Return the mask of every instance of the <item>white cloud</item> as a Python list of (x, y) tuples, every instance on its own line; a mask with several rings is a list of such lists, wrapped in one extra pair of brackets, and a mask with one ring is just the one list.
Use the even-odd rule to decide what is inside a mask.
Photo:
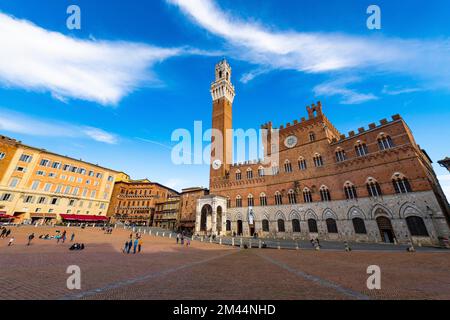
[(49, 120), (37, 119), (18, 113), (2, 109), (0, 109), (1, 114), (0, 121), (0, 130), (12, 133), (16, 133), (28, 135), (47, 137), (59, 138), (88, 139), (103, 143), (112, 144), (117, 144), (119, 139), (117, 135), (110, 133), (98, 128), (87, 126), (79, 126), (61, 122), (57, 122)]
[[(230, 54), (236, 54), (237, 58), (275, 69), (286, 69), (312, 73), (340, 71), (344, 70), (363, 69), (373, 73), (378, 71), (385, 72), (397, 72), (417, 76), (433, 82), (437, 86), (450, 90), (450, 44), (448, 40), (436, 41), (405, 40), (396, 38), (366, 37), (334, 33), (282, 31), (272, 30), (257, 23), (244, 21), (224, 12), (212, 0), (166, 0), (177, 6), (196, 23), (210, 32), (225, 39), (234, 47)], [(245, 81), (252, 77), (244, 77)]]
[(92, 127), (87, 127), (82, 130), (83, 133), (92, 138), (94, 140), (99, 142), (103, 142), (109, 144), (116, 144), (118, 141), (117, 137), (113, 134), (112, 134), (100, 129)]
[(334, 96), (338, 95), (342, 97), (340, 104), (360, 104), (369, 101), (378, 99), (378, 97), (373, 94), (369, 93), (360, 93), (347, 87), (351, 83), (359, 80), (355, 78), (344, 78), (320, 84), (313, 89), (316, 96)]
[(183, 53), (183, 49), (164, 49), (143, 44), (119, 41), (81, 40), (69, 37), (60, 33), (48, 31), (25, 20), (20, 20), (0, 12), (0, 85), (22, 88), (29, 90), (49, 92), (55, 97), (63, 101), (69, 98), (74, 98), (96, 102), (105, 105), (115, 105), (124, 97), (141, 85), (150, 83), (156, 80), (149, 69), (153, 64)]
[(404, 88), (396, 87), (392, 88), (386, 85), (383, 88), (382, 92), (383, 94), (392, 95), (398, 95), (410, 93), (419, 92), (424, 90), (420, 88)]

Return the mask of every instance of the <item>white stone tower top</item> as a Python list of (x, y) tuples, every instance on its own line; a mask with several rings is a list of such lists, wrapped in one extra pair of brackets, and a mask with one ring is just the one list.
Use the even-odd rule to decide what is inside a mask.
[(231, 77), (232, 71), (230, 66), (225, 59), (216, 64), (215, 71), (215, 80), (211, 86), (211, 93), (213, 101), (220, 100), (218, 99), (225, 98), (233, 103), (235, 95), (235, 91), (234, 87), (231, 82)]

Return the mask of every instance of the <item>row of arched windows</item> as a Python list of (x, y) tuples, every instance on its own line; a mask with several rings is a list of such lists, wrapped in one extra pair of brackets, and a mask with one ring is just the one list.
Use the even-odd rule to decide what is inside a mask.
[[(394, 144), (390, 136), (382, 133), (378, 137), (377, 141), (378, 141), (379, 150), (383, 151), (394, 147)], [(360, 140), (358, 140), (355, 145), (355, 152), (357, 157), (361, 157), (366, 156), (369, 152), (368, 148), (366, 144)], [(340, 146), (335, 150), (336, 162), (342, 162), (347, 160), (347, 156), (345, 151)], [(318, 153), (316, 153), (313, 158), (313, 162), (315, 167), (320, 167), (324, 166), (324, 161), (322, 156)], [(304, 157), (299, 157), (298, 162), (298, 169), (302, 171), (307, 170), (307, 163)], [(284, 164), (284, 173), (293, 173), (293, 168), (292, 163), (287, 159)], [(279, 166), (275, 165), (271, 167), (272, 175), (276, 175), (280, 173)], [(265, 177), (265, 168), (261, 166), (258, 169), (258, 177)], [(252, 169), (248, 167), (247, 172), (247, 179), (253, 179), (254, 177)], [(237, 170), (235, 174), (236, 180), (242, 180), (242, 174), (240, 170)]]
[[(408, 179), (403, 175), (397, 172), (392, 178), (392, 182), (395, 192), (399, 194), (412, 192), (412, 189)], [(292, 189), (287, 192), (287, 203), (284, 203), (283, 195), (278, 190), (274, 195), (274, 201), (275, 205), (292, 204), (298, 204), (298, 194)], [(366, 182), (366, 187), (369, 197), (379, 197), (383, 195), (380, 185), (374, 178), (368, 178)], [(352, 200), (358, 199), (358, 188), (348, 180), (344, 185), (343, 191), (347, 200)], [(332, 200), (331, 193), (328, 187), (322, 185), (319, 191), (321, 201), (326, 202)], [(308, 187), (304, 187), (302, 194), (304, 203), (309, 203), (313, 202), (312, 192)], [(268, 201), (265, 193), (261, 193), (259, 197), (259, 206), (268, 206)], [(252, 194), (247, 195), (247, 206), (252, 207), (256, 205)], [(243, 207), (242, 197), (239, 194), (235, 200), (235, 207)], [(231, 207), (231, 202), (228, 200), (228, 207)]]
[[(428, 237), (429, 235), (426, 227), (424, 222), (422, 218), (417, 216), (410, 216), (406, 218), (407, 225), (410, 232), (411, 236), (417, 236)], [(367, 234), (367, 230), (365, 224), (365, 222), (362, 218), (356, 217), (352, 219), (352, 222), (355, 233), (361, 235)], [(336, 220), (332, 218), (326, 219), (327, 232), (330, 234), (338, 234), (338, 229)], [(316, 219), (307, 219), (308, 231), (311, 233), (318, 233), (318, 228)], [(301, 233), (300, 220), (298, 219), (294, 219), (291, 221), (292, 227), (292, 232), (297, 233)], [(286, 232), (285, 223), (284, 219), (277, 219), (277, 232)], [(269, 220), (265, 219), (262, 222), (262, 232), (269, 232)], [(231, 221), (227, 219), (226, 224), (226, 230), (231, 232)]]

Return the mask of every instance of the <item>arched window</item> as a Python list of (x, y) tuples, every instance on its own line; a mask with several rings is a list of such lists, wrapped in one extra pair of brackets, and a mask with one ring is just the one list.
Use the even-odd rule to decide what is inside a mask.
[(383, 133), (381, 133), (378, 138), (378, 145), (380, 150), (383, 151), (394, 147), (394, 144), (390, 136)]
[(253, 207), (254, 205), (254, 199), (252, 194), (249, 194), (247, 198), (247, 206), (249, 207)]
[(272, 166), (272, 175), (278, 175), (279, 173), (279, 169), (278, 165), (274, 164)]
[(297, 233), (301, 232), (300, 225), (300, 221), (297, 219), (293, 219), (292, 222), (292, 231), (296, 233)]
[(226, 220), (226, 231), (231, 231), (231, 221), (230, 220)]
[(289, 190), (288, 194), (289, 204), (296, 204), (297, 202), (297, 200), (295, 192), (293, 190)]
[(292, 171), (292, 166), (289, 160), (286, 160), (284, 164), (284, 169), (286, 173), (291, 173)]
[(242, 207), (242, 198), (239, 194), (236, 198), (236, 207), (238, 208)]
[(308, 188), (304, 188), (303, 193), (304, 202), (307, 203), (311, 203), (312, 201), (312, 196), (311, 192)]
[(315, 167), (322, 167), (324, 164), (322, 156), (320, 154), (316, 153), (313, 159), (314, 161)]
[(366, 184), (369, 196), (372, 197), (377, 197), (382, 196), (382, 192), (379, 184), (376, 180), (372, 178), (368, 178)]
[(327, 218), (326, 221), (328, 233), (338, 233), (337, 225), (335, 220), (331, 218)]
[(252, 179), (253, 177), (253, 172), (251, 168), (248, 168), (247, 171), (247, 179)]
[(367, 230), (366, 229), (364, 220), (360, 218), (353, 218), (352, 220), (354, 228), (356, 234), (367, 234)]
[(265, 194), (263, 193), (261, 193), (260, 196), (260, 206), (267, 206), (267, 198)]
[(298, 165), (299, 169), (303, 171), (307, 169), (307, 165), (306, 160), (302, 157), (300, 157), (298, 161)]
[(263, 167), (261, 165), (258, 169), (258, 173), (259, 177), (264, 177), (265, 175), (265, 171)]
[(321, 200), (324, 201), (331, 201), (330, 191), (329, 190), (326, 186), (322, 186), (320, 189)]
[(316, 140), (314, 132), (310, 132), (309, 134), (309, 138), (310, 142), (312, 142)]
[(267, 219), (263, 219), (265, 220), (262, 220), (262, 231), (265, 232), (269, 232), (269, 221)]
[(412, 190), (409, 182), (407, 178), (401, 174), (400, 173), (396, 173), (392, 178), (392, 182), (396, 193), (399, 194), (403, 194), (412, 192)]
[(310, 233), (318, 233), (318, 229), (316, 220), (314, 219), (309, 219), (308, 222), (308, 228)]
[(346, 182), (344, 186), (344, 192), (347, 200), (357, 199), (357, 194), (356, 187), (350, 182)]
[(410, 232), (412, 236), (415, 236), (428, 237), (429, 235), (423, 220), (421, 217), (415, 216), (410, 216), (406, 218), (407, 225)]
[(284, 220), (280, 219), (279, 218), (277, 222), (278, 226), (278, 232), (285, 232), (285, 225)]
[(360, 157), (364, 156), (368, 154), (368, 149), (366, 144), (358, 140), (355, 146), (356, 155), (359, 157)]
[(338, 162), (342, 162), (346, 160), (346, 155), (345, 151), (341, 148), (337, 148), (335, 153), (336, 157), (336, 161)]
[(241, 180), (242, 179), (242, 175), (240, 170), (237, 170), (236, 173), (236, 180)]
[(231, 208), (231, 200), (228, 196), (227, 199), (227, 208)]
[(275, 194), (275, 204), (278, 205), (282, 205), (282, 197), (281, 193), (277, 191)]

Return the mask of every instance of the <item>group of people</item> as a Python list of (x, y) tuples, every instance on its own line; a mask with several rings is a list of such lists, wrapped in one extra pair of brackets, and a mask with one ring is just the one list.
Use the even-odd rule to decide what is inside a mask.
[(3, 239), (10, 237), (9, 241), (8, 242), (8, 246), (12, 246), (15, 240), (14, 236), (11, 235), (11, 229), (7, 229), (6, 227), (1, 226), (0, 229), (1, 229), (0, 238)]
[(7, 228), (2, 226), (0, 227), (1, 229), (0, 238), (7, 238), (10, 234), (11, 233), (11, 229), (7, 229)]
[(131, 233), (129, 238), (126, 242), (123, 249), (123, 253), (130, 254), (131, 252), (132, 247), (133, 249), (133, 254), (140, 253), (142, 248), (143, 242), (142, 237), (140, 233), (136, 233), (134, 241), (133, 238), (133, 233)]
[(102, 229), (105, 233), (106, 234), (112, 234), (113, 230), (113, 227), (102, 227)]
[(317, 250), (320, 250), (321, 247), (320, 242), (318, 238), (314, 238), (316, 239), (311, 239), (310, 241), (312, 246)]
[(176, 242), (177, 244), (181, 244), (183, 246), (185, 243), (187, 247), (190, 246), (190, 238), (186, 237), (186, 239), (184, 233), (178, 233), (176, 237)]

